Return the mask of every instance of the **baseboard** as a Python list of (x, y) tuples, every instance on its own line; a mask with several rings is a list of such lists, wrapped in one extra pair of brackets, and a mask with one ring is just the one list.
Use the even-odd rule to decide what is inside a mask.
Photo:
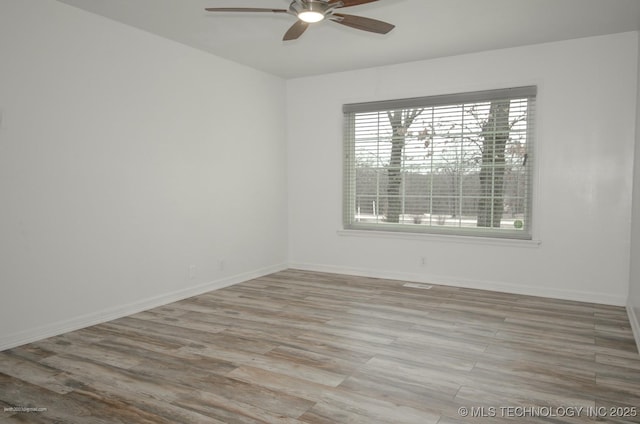
[(286, 269), (287, 264), (280, 264), (254, 270), (195, 286), (160, 295), (123, 305), (103, 310), (67, 320), (56, 322), (39, 327), (0, 338), (0, 351), (79, 329), (109, 321), (181, 300), (211, 291), (223, 288)]
[(640, 322), (635, 312), (635, 308), (628, 302), (626, 308), (629, 319), (636, 344), (638, 352), (640, 353)]
[(566, 300), (620, 306), (624, 306), (627, 300), (626, 296), (619, 296), (603, 293), (587, 292), (517, 285), (506, 283), (464, 279), (390, 271), (371, 270), (367, 269), (318, 264), (298, 263), (289, 263), (289, 268), (312, 271), (334, 273), (375, 278), (393, 279), (414, 282), (485, 290)]
[[(111, 308), (9, 335), (0, 338), (0, 351), (79, 329), (116, 319), (211, 291), (219, 289), (290, 268), (312, 271), (334, 273), (349, 275), (400, 280), (503, 292), (585, 302), (623, 306), (627, 303), (626, 297), (598, 293), (582, 292), (516, 285), (502, 283), (429, 276), (419, 274), (390, 271), (375, 271), (367, 269), (318, 264), (298, 263), (289, 263), (270, 266), (239, 274), (222, 279), (137, 301), (126, 305)], [(634, 309), (628, 303), (626, 307), (637, 345), (640, 353), (640, 323)]]

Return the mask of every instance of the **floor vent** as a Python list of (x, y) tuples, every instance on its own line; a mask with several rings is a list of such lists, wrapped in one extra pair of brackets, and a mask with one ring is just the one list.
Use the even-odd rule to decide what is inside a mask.
[(414, 283), (406, 283), (402, 285), (405, 287), (421, 289), (431, 289), (432, 287), (431, 285)]

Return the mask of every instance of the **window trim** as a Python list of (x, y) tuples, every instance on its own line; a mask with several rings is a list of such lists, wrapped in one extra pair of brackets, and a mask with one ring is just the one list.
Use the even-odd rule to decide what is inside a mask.
[(452, 234), (439, 234), (419, 232), (382, 231), (378, 230), (345, 229), (338, 229), (336, 235), (343, 237), (370, 238), (383, 238), (393, 240), (403, 240), (420, 241), (443, 242), (462, 244), (477, 244), (529, 248), (537, 248), (542, 244), (542, 240), (537, 238), (529, 239), (522, 239), (491, 237), (486, 237), (468, 236)]
[[(534, 227), (532, 217), (535, 204), (534, 175), (536, 175), (537, 150), (537, 142), (535, 138), (538, 119), (536, 108), (538, 89), (537, 85), (517, 87), (409, 98), (346, 104), (342, 107), (344, 119), (343, 138), (343, 214), (341, 234), (362, 233), (417, 236), (428, 235), (440, 238), (494, 240), (500, 240), (540, 244), (534, 237)], [(487, 102), (499, 99), (517, 99), (527, 97), (530, 107), (529, 112), (534, 119), (527, 126), (527, 140), (533, 140), (526, 143), (528, 165), (525, 227), (523, 231), (468, 227), (454, 227), (416, 226), (411, 224), (393, 223), (360, 223), (355, 221), (355, 177), (356, 163), (354, 159), (356, 146), (355, 139), (352, 135), (357, 113), (381, 112), (386, 110), (435, 107), (469, 103)]]

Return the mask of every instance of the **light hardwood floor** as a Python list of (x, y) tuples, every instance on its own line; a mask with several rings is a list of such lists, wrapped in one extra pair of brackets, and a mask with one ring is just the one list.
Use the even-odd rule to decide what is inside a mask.
[[(593, 422), (597, 414), (605, 422), (640, 422), (633, 408), (640, 408), (640, 361), (624, 308), (440, 286), (428, 290), (408, 287), (397, 281), (288, 270), (110, 322), (0, 352), (0, 421), (44, 423), (358, 423)], [(487, 418), (461, 417), (460, 407)], [(14, 407), (47, 408), (39, 412), (19, 412)], [(521, 415), (564, 415), (573, 411), (574, 417), (530, 417)], [(626, 412), (627, 417), (611, 417), (611, 412)], [(559, 407), (585, 407), (580, 413), (573, 409), (563, 410)]]

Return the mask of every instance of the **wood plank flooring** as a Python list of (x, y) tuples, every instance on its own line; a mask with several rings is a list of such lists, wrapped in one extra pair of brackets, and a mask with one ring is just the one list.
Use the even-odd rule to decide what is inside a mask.
[[(640, 422), (640, 360), (624, 308), (440, 286), (428, 290), (408, 287), (397, 281), (288, 270), (109, 322), (0, 352), (0, 422), (59, 423), (394, 423), (594, 422)], [(470, 416), (462, 417), (460, 408), (466, 408)], [(47, 408), (39, 411), (17, 408)]]

